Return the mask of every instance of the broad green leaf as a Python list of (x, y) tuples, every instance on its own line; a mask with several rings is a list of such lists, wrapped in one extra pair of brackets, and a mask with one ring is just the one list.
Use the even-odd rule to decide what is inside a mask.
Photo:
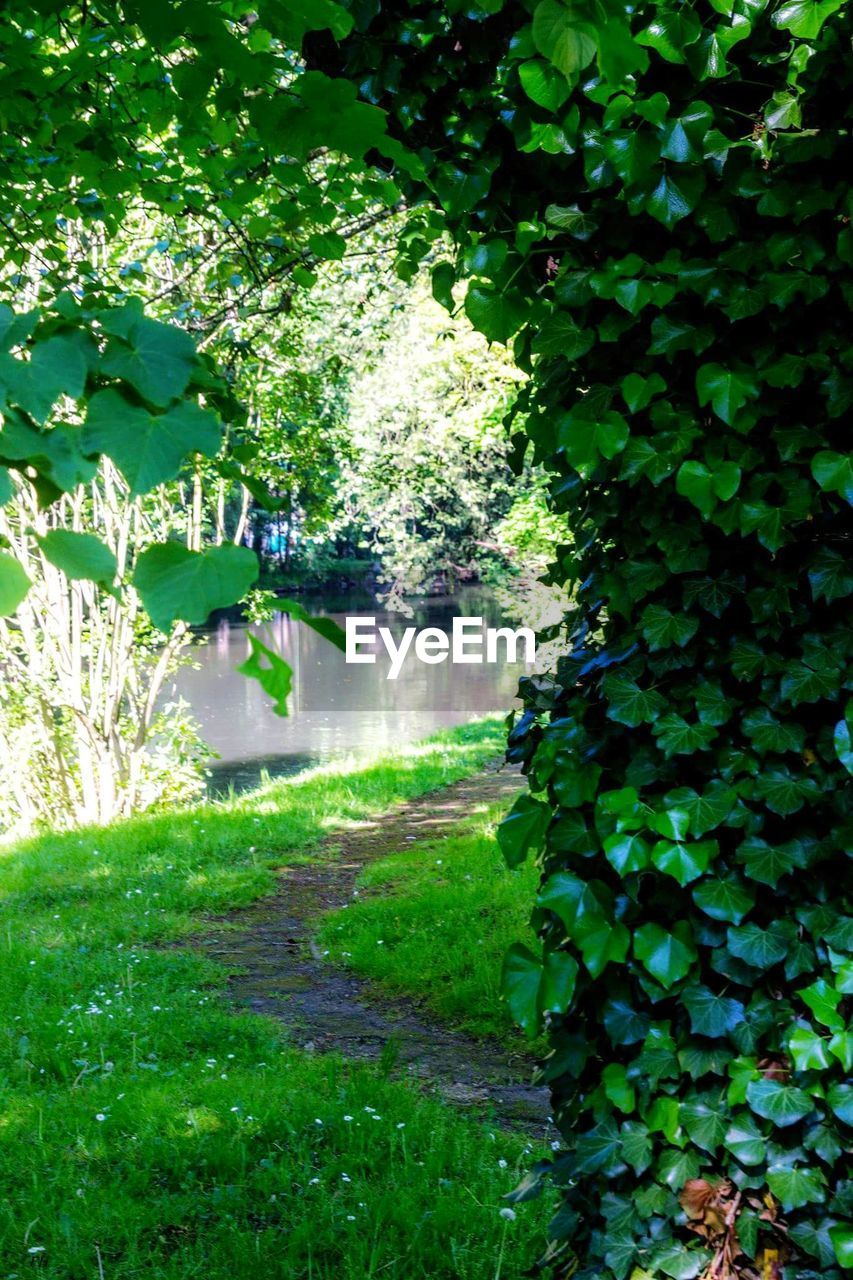
[(655, 723), (653, 733), (660, 747), (668, 757), (674, 755), (691, 755), (708, 747), (717, 736), (716, 727), (705, 723), (691, 724), (678, 714), (670, 713), (659, 718)]
[(684, 49), (698, 40), (702, 33), (702, 27), (695, 13), (690, 9), (681, 8), (673, 11), (659, 10), (654, 21), (636, 37), (638, 43), (654, 49), (669, 63), (684, 64)]
[(602, 683), (602, 690), (609, 703), (607, 714), (609, 718), (633, 728), (642, 723), (651, 723), (658, 717), (666, 705), (665, 699), (655, 690), (643, 690), (632, 680), (625, 676), (614, 673), (606, 675)]
[(663, 840), (657, 842), (652, 849), (652, 861), (657, 868), (676, 879), (680, 885), (685, 886), (706, 872), (718, 851), (717, 841), (699, 841), (688, 844)]
[(636, 1092), (627, 1077), (627, 1070), (624, 1065), (616, 1063), (610, 1063), (603, 1069), (602, 1080), (606, 1097), (616, 1108), (626, 1114), (630, 1114), (636, 1107)]
[(727, 940), (728, 950), (744, 963), (763, 970), (772, 967), (785, 959), (792, 941), (791, 929), (784, 921), (763, 929), (753, 922), (736, 927), (730, 927), (727, 932)]
[(698, 956), (689, 922), (682, 921), (675, 924), (671, 933), (654, 923), (645, 923), (634, 931), (634, 953), (649, 973), (663, 986), (668, 989), (687, 975)]
[(714, 1039), (720, 1038), (738, 1026), (744, 1020), (745, 1012), (743, 1004), (735, 998), (716, 994), (704, 986), (696, 986), (684, 990), (681, 995), (681, 999), (688, 1011), (693, 1032)]
[(755, 902), (755, 890), (730, 877), (724, 879), (712, 878), (701, 881), (691, 892), (697, 906), (707, 915), (716, 920), (739, 924), (753, 907)]
[(727, 1118), (722, 1097), (718, 1094), (695, 1098), (687, 1101), (681, 1105), (679, 1112), (680, 1121), (690, 1138), (696, 1145), (713, 1154), (726, 1141), (727, 1129)]
[(104, 453), (115, 462), (130, 486), (132, 495), (147, 493), (161, 483), (175, 478), (188, 458), (196, 452), (212, 457), (218, 450), (221, 442), (221, 426), (215, 414), (190, 401), (180, 403), (162, 414), (153, 415), (143, 407), (133, 404), (113, 389), (108, 389), (95, 394), (90, 401), (82, 435), (83, 446), (88, 453)]
[(519, 77), (523, 88), (528, 97), (538, 105), (549, 111), (556, 113), (570, 95), (571, 87), (564, 74), (551, 64), (540, 59), (532, 59), (519, 65)]
[(772, 24), (801, 39), (812, 40), (818, 36), (825, 21), (842, 7), (843, 0), (786, 0), (772, 15)]
[(847, 1083), (836, 1083), (827, 1092), (827, 1102), (833, 1113), (847, 1125), (853, 1127), (853, 1084)]
[(534, 1038), (541, 1029), (543, 1012), (564, 1013), (570, 1006), (578, 970), (577, 962), (567, 952), (557, 951), (547, 953), (543, 961), (522, 944), (516, 943), (509, 948), (504, 961), (502, 984), (503, 993), (513, 1017), (529, 1038)]
[(558, 312), (546, 320), (534, 337), (532, 348), (534, 354), (549, 356), (561, 355), (570, 362), (584, 356), (593, 346), (595, 339), (594, 332), (580, 329), (572, 318), (564, 312)]
[(811, 462), (811, 471), (821, 490), (840, 493), (849, 503), (853, 503), (853, 460), (849, 455), (845, 455), (829, 450), (823, 450), (814, 455)]
[(789, 1051), (797, 1071), (818, 1070), (826, 1069), (831, 1065), (828, 1050), (828, 1042), (809, 1027), (797, 1026), (788, 1039)]
[(515, 867), (523, 863), (530, 851), (537, 852), (542, 846), (551, 815), (550, 807), (543, 802), (523, 793), (515, 801), (510, 811), (497, 828), (498, 845), (508, 866)]
[(14, 613), (29, 591), (31, 584), (31, 580), (16, 559), (8, 551), (0, 550), (0, 616), (10, 616)]
[(753, 1081), (747, 1086), (746, 1097), (751, 1110), (763, 1118), (770, 1120), (778, 1127), (788, 1127), (805, 1118), (814, 1110), (814, 1102), (801, 1088), (772, 1079), (762, 1078)]
[(607, 410), (595, 419), (584, 416), (568, 415), (560, 426), (559, 439), (566, 457), (573, 467), (583, 474), (593, 471), (602, 458), (611, 459), (624, 449), (629, 436), (628, 425), (623, 416), (612, 410)]
[(292, 690), (292, 670), (288, 663), (274, 650), (266, 645), (256, 634), (248, 631), (247, 636), (250, 647), (250, 656), (237, 667), (238, 671), (249, 678), (257, 680), (264, 692), (272, 698), (274, 713), (285, 718), (288, 714), (287, 700)]
[(763, 1163), (766, 1158), (766, 1144), (763, 1136), (752, 1116), (747, 1111), (738, 1115), (726, 1132), (724, 1141), (726, 1149), (743, 1165), (751, 1166)]
[(654, 651), (674, 645), (683, 648), (695, 634), (699, 624), (697, 618), (678, 613), (672, 613), (662, 605), (652, 604), (645, 609), (641, 617), (641, 630), (648, 642), (650, 651)]
[(542, 972), (542, 962), (528, 948), (516, 942), (509, 949), (504, 960), (502, 990), (510, 1011), (515, 1021), (530, 1038), (536, 1037), (541, 1024), (541, 1015), (539, 1005), (539, 994)]
[(771, 844), (761, 839), (752, 837), (742, 842), (737, 851), (738, 860), (743, 864), (747, 876), (774, 889), (782, 876), (791, 872), (795, 864), (792, 852), (778, 844)]
[(161, 323), (143, 315), (137, 299), (133, 299), (117, 312), (105, 312), (102, 317), (103, 328), (114, 337), (108, 345), (102, 364), (103, 373), (129, 382), (148, 403), (163, 407), (184, 393), (192, 374), (199, 364), (195, 344), (185, 331), (173, 325)]
[(842, 1268), (853, 1269), (853, 1223), (845, 1222), (835, 1224), (829, 1228), (829, 1234), (837, 1261)]
[(842, 1031), (845, 1026), (845, 1020), (839, 1010), (842, 1000), (842, 993), (823, 979), (819, 979), (811, 985), (798, 991), (797, 995), (807, 1006), (819, 1022), (834, 1031)]
[(621, 832), (613, 834), (605, 839), (603, 846), (606, 858), (617, 873), (622, 876), (643, 870), (651, 864), (649, 843), (638, 835), (627, 832)]
[(46, 558), (70, 579), (85, 579), (110, 585), (118, 572), (115, 556), (94, 534), (63, 529), (55, 529), (39, 539), (39, 544)]
[(699, 201), (704, 185), (704, 180), (699, 173), (680, 173), (676, 176), (668, 172), (663, 174), (645, 204), (646, 211), (669, 230), (691, 213)]
[[(664, 800), (668, 810), (677, 810), (685, 815), (686, 823), (682, 831), (682, 836), (688, 833), (692, 836), (699, 837), (723, 823), (729, 815), (737, 799), (736, 792), (720, 780), (713, 780), (701, 794), (690, 788), (682, 787), (667, 793)], [(663, 834), (670, 834), (664, 830)]]
[(596, 42), (573, 22), (571, 11), (558, 0), (539, 0), (533, 14), (533, 40), (537, 50), (567, 77), (574, 76), (591, 62), (596, 52)]
[(517, 290), (504, 292), (490, 285), (475, 282), (469, 286), (464, 305), (465, 312), (474, 327), (480, 331), (490, 341), (505, 343), (520, 329), (526, 318), (527, 306)]
[(54, 336), (33, 346), (28, 359), (0, 353), (0, 388), (7, 402), (17, 405), (39, 424), (45, 423), (58, 399), (64, 394), (76, 400), (83, 395), (87, 372), (86, 349), (77, 334)]
[(711, 363), (700, 366), (696, 376), (696, 388), (700, 406), (710, 404), (716, 414), (728, 425), (732, 425), (739, 411), (748, 401), (756, 396), (758, 388), (757, 381), (753, 372), (745, 368), (739, 371), (729, 370), (718, 364)]
[(767, 1182), (770, 1189), (786, 1211), (798, 1209), (810, 1203), (823, 1203), (826, 1198), (826, 1184), (824, 1175), (819, 1169), (813, 1168), (782, 1165), (770, 1166), (767, 1175)]
[(258, 561), (254, 553), (247, 548), (226, 544), (201, 552), (191, 551), (177, 543), (171, 542), (150, 547), (140, 555), (133, 576), (133, 582), (152, 621), (161, 631), (168, 632), (177, 619), (197, 625), (205, 622), (214, 610), (241, 601), (258, 576)]
[(589, 239), (594, 232), (597, 225), (594, 218), (588, 213), (583, 212), (577, 205), (563, 206), (555, 204), (549, 204), (545, 210), (545, 219), (549, 226), (555, 227), (567, 233), (573, 238), (583, 242)]

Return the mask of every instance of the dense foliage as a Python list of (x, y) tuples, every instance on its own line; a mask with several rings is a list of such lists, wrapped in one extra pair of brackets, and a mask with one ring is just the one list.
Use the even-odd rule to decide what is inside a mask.
[(851, 475), (841, 428), (851, 401), (851, 351), (843, 325), (851, 291), (849, 25), (839, 0), (714, 0), (712, 4), (490, 3), (477, 8), (385, 5), (377, 16), (359, 6), (361, 29), (340, 61), (328, 41), (314, 44), (319, 65), (342, 68), (397, 119), (400, 134), (421, 157), (460, 246), (459, 271), (473, 274), (465, 310), (491, 339), (515, 339), (516, 358), (535, 373), (526, 407), (535, 456), (551, 466), (553, 503), (569, 514), (576, 541), (553, 574), (577, 584), (579, 606), (556, 681), (528, 683), (525, 714), (511, 731), (511, 757), (525, 762), (533, 791), (506, 824), (502, 842), (513, 861), (545, 840), (537, 910), (543, 958), (517, 948), (507, 961), (507, 997), (533, 1033), (545, 1015), (554, 1052), (545, 1066), (566, 1150), (520, 1194), (548, 1175), (566, 1190), (551, 1257), (576, 1256), (581, 1276), (837, 1276), (853, 1255), (853, 1205), (843, 1163), (852, 1125), (848, 1001), (853, 984), (844, 780), (851, 761), (843, 694), (850, 652), (846, 616)]
[[(101, 5), (27, 13), (8, 45), (9, 131), (3, 209), (12, 266), (62, 277), (70, 250), (55, 229), (117, 225), (134, 199), (231, 228), (259, 285), (311, 283), (316, 258), (340, 255), (352, 227), (420, 196), (429, 200), (403, 237), (401, 271), (410, 276), (448, 225), (459, 257), (434, 271), (434, 294), (452, 309), (455, 278), (472, 277), (463, 306), (470, 320), (532, 374), (515, 443), (552, 469), (552, 503), (569, 516), (574, 539), (552, 574), (578, 590), (570, 647), (554, 681), (531, 681), (510, 748), (526, 765), (534, 790), (506, 825), (502, 842), (513, 860), (544, 842), (538, 910), (544, 953), (513, 952), (507, 970), (509, 1000), (532, 1032), (545, 1019), (554, 1050), (545, 1068), (566, 1150), (530, 1181), (549, 1175), (566, 1191), (551, 1258), (586, 1277), (837, 1276), (853, 1255), (853, 1203), (842, 1163), (851, 1127), (850, 936), (844, 781), (852, 759), (846, 689), (850, 465), (840, 430), (851, 403), (851, 351), (843, 328), (850, 297), (850, 25), (842, 0), (675, 0), (411, 4), (354, 0), (349, 13), (335, 4)], [(227, 268), (220, 320), (248, 308), (242, 273)], [(35, 55), (49, 67), (38, 86), (38, 111), (17, 83)], [(365, 158), (388, 172), (361, 180)], [(324, 166), (329, 149), (355, 161)], [(306, 69), (292, 54), (305, 34)]]

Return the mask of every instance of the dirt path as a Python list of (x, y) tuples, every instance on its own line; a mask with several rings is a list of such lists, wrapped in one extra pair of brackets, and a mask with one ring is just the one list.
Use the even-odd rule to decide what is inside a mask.
[(547, 1127), (548, 1091), (528, 1084), (532, 1064), (524, 1056), (510, 1056), (497, 1042), (484, 1042), (435, 1024), (411, 1001), (382, 999), (365, 981), (324, 961), (312, 939), (320, 914), (349, 901), (361, 868), (370, 860), (410, 847), (413, 842), (434, 840), (450, 832), (477, 807), (516, 795), (522, 783), (517, 773), (491, 769), (409, 803), (378, 818), (329, 837), (315, 862), (278, 870), (279, 886), (273, 895), (229, 916), (197, 943), (217, 961), (239, 970), (229, 981), (234, 1001), (283, 1022), (293, 1042), (310, 1051), (334, 1050), (356, 1060), (384, 1058), (459, 1106), (473, 1107), (501, 1125), (543, 1134)]

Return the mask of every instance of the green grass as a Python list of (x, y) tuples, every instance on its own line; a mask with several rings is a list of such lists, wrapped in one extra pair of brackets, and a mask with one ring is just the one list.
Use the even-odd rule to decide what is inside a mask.
[(528, 921), (539, 873), (531, 864), (509, 871), (496, 844), (495, 829), (510, 803), (483, 808), (464, 823), (459, 832), (429, 844), (402, 850), (367, 865), (359, 877), (359, 897), (345, 908), (327, 915), (320, 937), (334, 960), (379, 983), (385, 990), (413, 997), (441, 1018), (478, 1036), (495, 1035), (517, 1049), (523, 1042), (500, 996), (500, 974), (504, 955), (511, 942), (533, 940)]
[(301, 1280), (411, 1280), (509, 1280), (520, 1275), (540, 1245), (542, 1208), (523, 1208), (514, 1222), (501, 1217), (502, 1196), (531, 1157), (521, 1141), (466, 1118), (372, 1068), (303, 1054), (285, 1045), (274, 1022), (230, 1011), (221, 994), (223, 971), (204, 957), (181, 948), (156, 946), (199, 927), (199, 914), (246, 903), (272, 886), (272, 865), (306, 856), (323, 835), (470, 772), (499, 748), (501, 729), (495, 721), (451, 732), (384, 762), (282, 781), (225, 805), (132, 820), (106, 829), (44, 836), (3, 852), (0, 867), (0, 1278), (47, 1276), (57, 1280), (240, 1280), (264, 1276)]

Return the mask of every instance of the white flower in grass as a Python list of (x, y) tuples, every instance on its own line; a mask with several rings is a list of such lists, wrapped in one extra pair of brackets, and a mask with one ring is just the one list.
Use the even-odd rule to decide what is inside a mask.
[(100, 1112), (96, 1114), (95, 1118), (97, 1122), (101, 1122), (105, 1121), (107, 1117), (104, 1113)]
[(516, 1220), (516, 1214), (511, 1208), (504, 1207), (499, 1210), (500, 1217), (508, 1221), (512, 1221)]

